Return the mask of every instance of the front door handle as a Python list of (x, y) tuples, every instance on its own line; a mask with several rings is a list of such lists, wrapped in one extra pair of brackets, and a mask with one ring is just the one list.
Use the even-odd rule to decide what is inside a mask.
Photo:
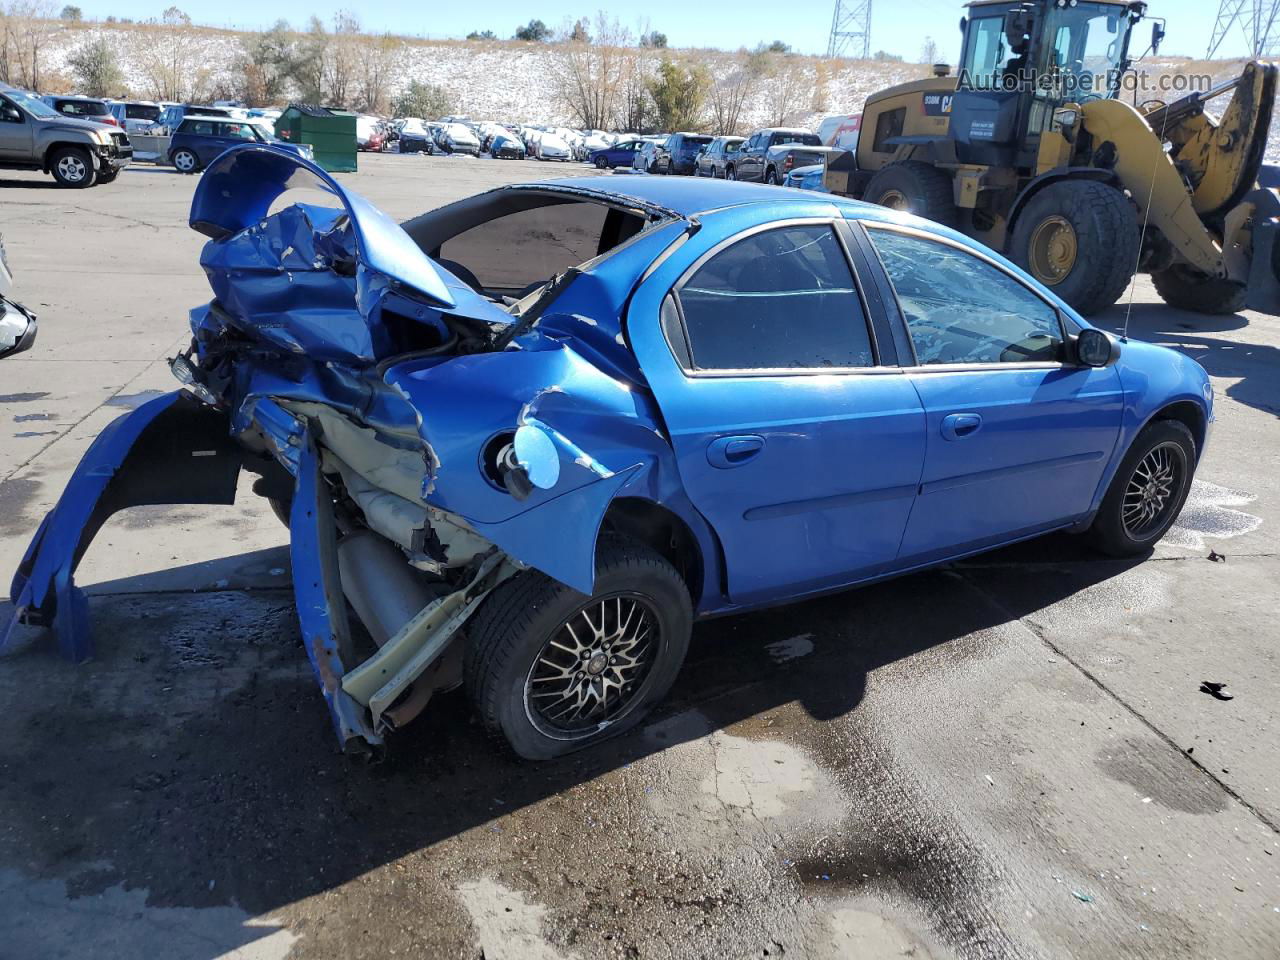
[(952, 414), (945, 417), (941, 423), (941, 433), (945, 440), (952, 441), (965, 439), (975, 434), (982, 426), (982, 416), (975, 414)]
[(720, 437), (712, 441), (707, 450), (707, 459), (712, 466), (721, 469), (728, 469), (742, 465), (750, 461), (763, 450), (765, 442), (762, 437), (754, 435)]

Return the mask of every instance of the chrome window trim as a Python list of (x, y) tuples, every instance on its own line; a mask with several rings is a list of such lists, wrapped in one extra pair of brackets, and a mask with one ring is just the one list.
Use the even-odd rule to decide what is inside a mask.
[(839, 366), (816, 368), (785, 367), (773, 368), (702, 369), (685, 367), (663, 328), (663, 337), (677, 367), (687, 379), (730, 378), (741, 379), (789, 376), (839, 375), (874, 373), (901, 373), (901, 367), (881, 365), (880, 360), (881, 353), (862, 281), (846, 241), (838, 226), (845, 220), (838, 215), (792, 217), (758, 224), (722, 240), (698, 257), (676, 280), (667, 292), (675, 301), (692, 363), (694, 358), (692, 342), (689, 336), (680, 291), (698, 270), (719, 253), (738, 242), (761, 233), (793, 226), (825, 226), (830, 230), (840, 249), (853, 282), (862, 311), (874, 362), (871, 366)]

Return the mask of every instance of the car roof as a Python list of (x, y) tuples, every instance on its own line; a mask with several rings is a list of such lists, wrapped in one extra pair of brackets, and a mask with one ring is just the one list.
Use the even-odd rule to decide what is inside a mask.
[(52, 94), (47, 96), (43, 99), (49, 99), (75, 101), (81, 101), (103, 103), (107, 102), (102, 98), (86, 96), (87, 95), (72, 95)]
[(780, 200), (832, 203), (834, 198), (828, 194), (789, 192), (780, 194), (778, 186), (738, 181), (709, 180), (704, 178), (609, 175), (605, 176), (579, 177), (512, 185), (514, 189), (552, 186), (597, 194), (603, 199), (623, 200), (632, 199), (647, 205), (661, 207), (687, 217), (723, 207), (754, 203), (776, 203)]

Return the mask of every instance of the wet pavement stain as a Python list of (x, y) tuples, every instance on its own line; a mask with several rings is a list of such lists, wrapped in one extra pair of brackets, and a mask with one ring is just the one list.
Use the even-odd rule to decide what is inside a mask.
[(1167, 745), (1155, 740), (1126, 739), (1117, 747), (1108, 749), (1097, 757), (1097, 765), (1111, 778), (1130, 785), (1141, 795), (1134, 802), (1143, 802), (1149, 798), (1150, 802), (1179, 812), (1202, 815), (1215, 813), (1227, 808), (1227, 794), (1183, 756), (1168, 749)]
[(17, 423), (36, 421), (46, 421), (54, 419), (54, 415), (45, 413), (35, 413), (31, 414), (15, 415), (12, 420)]
[(1252, 532), (1262, 525), (1262, 518), (1233, 508), (1250, 505), (1258, 499), (1255, 495), (1202, 480), (1195, 480), (1179, 517), (1163, 539), (1166, 544), (1190, 549), (1204, 549), (1207, 539), (1229, 539)]
[(0, 394), (0, 403), (28, 403), (43, 399), (49, 396), (49, 392), (26, 392), (24, 393)]
[(118, 394), (105, 401), (106, 405), (135, 409), (153, 399), (166, 395), (168, 391), (155, 390), (153, 389), (131, 394)]
[(30, 534), (33, 530), (33, 524), (26, 514), (26, 508), (36, 497), (37, 493), (42, 485), (40, 481), (27, 477), (9, 478), (0, 484), (0, 534), (5, 536)]

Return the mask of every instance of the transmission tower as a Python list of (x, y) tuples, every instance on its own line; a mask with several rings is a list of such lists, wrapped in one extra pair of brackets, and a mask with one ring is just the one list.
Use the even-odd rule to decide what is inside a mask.
[(828, 58), (842, 57), (849, 54), (862, 59), (870, 59), (870, 39), (872, 8), (872, 0), (836, 0), (834, 9), (827, 53)]
[(1206, 59), (1213, 58), (1232, 29), (1238, 24), (1249, 46), (1249, 55), (1256, 58), (1272, 56), (1280, 45), (1280, 33), (1277, 29), (1277, 20), (1280, 15), (1280, 0), (1221, 0)]

